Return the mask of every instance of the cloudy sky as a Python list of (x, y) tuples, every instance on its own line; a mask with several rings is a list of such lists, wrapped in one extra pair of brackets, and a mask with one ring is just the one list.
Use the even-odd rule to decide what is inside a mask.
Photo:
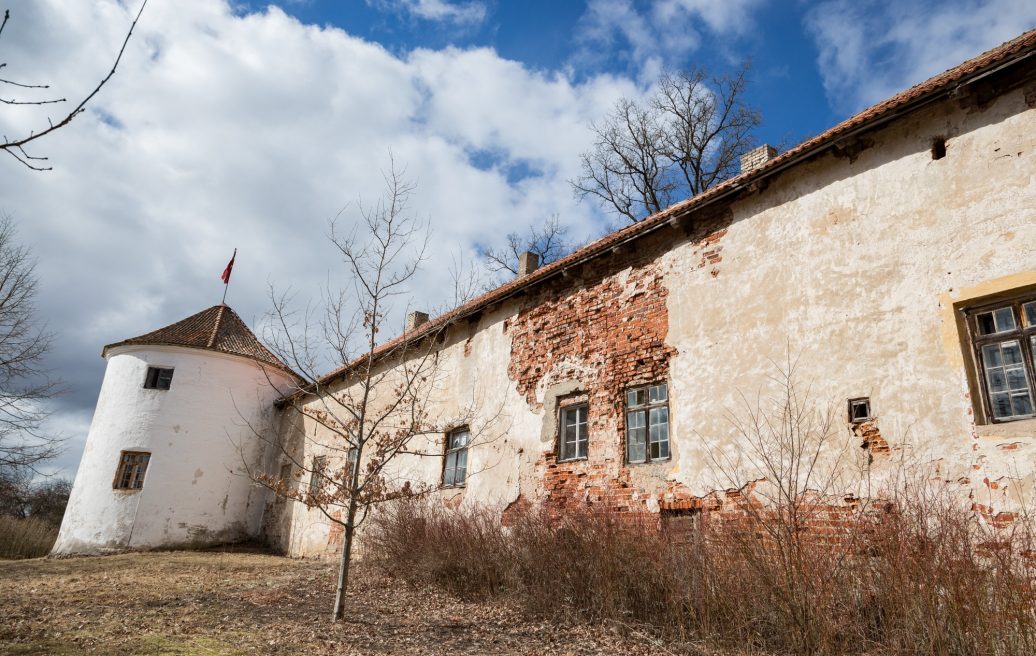
[[(587, 123), (604, 115), (617, 98), (644, 96), (662, 69), (701, 64), (721, 73), (750, 58), (753, 63), (750, 100), (765, 116), (759, 140), (789, 146), (884, 98), (1036, 26), (1036, 4), (1028, 0), (879, 1), (873, 0), (655, 0), (286, 0), (272, 3), (217, 0), (150, 0), (115, 77), (71, 125), (34, 144), (33, 154), (49, 156), (52, 172), (31, 172), (10, 157), (0, 162), (0, 210), (16, 220), (20, 238), (38, 256), (39, 313), (57, 337), (47, 365), (64, 381), (68, 393), (55, 400), (48, 429), (68, 436), (69, 448), (52, 469), (71, 476), (78, 462), (103, 373), (102, 345), (155, 329), (219, 302), (223, 287), (218, 277), (235, 246), (240, 250), (227, 302), (253, 325), (268, 311), (267, 285), (297, 290), (301, 303), (342, 274), (325, 237), (329, 218), (377, 198), (390, 153), (418, 186), (411, 207), (432, 228), (432, 254), (412, 289), (419, 305), (431, 308), (446, 304), (451, 256), (473, 259), (478, 246), (498, 243), (503, 235), (557, 213), (578, 239), (598, 237), (614, 219), (593, 203), (576, 201), (567, 182), (578, 174), (578, 155), (592, 143)], [(0, 38), (0, 59), (7, 79), (50, 84), (55, 95), (78, 100), (108, 70), (140, 0), (8, 0), (12, 18)], [(45, 125), (61, 108), (2, 106), (0, 128), (7, 137)]]

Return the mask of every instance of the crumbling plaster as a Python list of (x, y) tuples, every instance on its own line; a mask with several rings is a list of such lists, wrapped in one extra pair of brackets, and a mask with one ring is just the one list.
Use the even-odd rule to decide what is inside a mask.
[[(777, 363), (796, 362), (796, 381), (821, 405), (829, 404), (846, 451), (859, 457), (860, 441), (844, 421), (846, 399), (869, 395), (878, 431), (889, 447), (864, 459), (868, 468), (846, 491), (860, 492), (905, 466), (918, 465), (962, 486), (978, 504), (1007, 509), (1030, 491), (1036, 454), (1036, 422), (976, 427), (952, 305), (978, 290), (1036, 281), (1036, 111), (1025, 103), (1026, 89), (1015, 89), (979, 110), (948, 100), (912, 114), (866, 136), (852, 158), (826, 154), (792, 168), (759, 190), (741, 196), (727, 207), (691, 215), (690, 223), (637, 241), (633, 248), (590, 262), (541, 288), (486, 309), (476, 322), (453, 325), (441, 350), (436, 414), (444, 423), (471, 407), (492, 420), (483, 442), (472, 445), (467, 486), (437, 493), (453, 503), (480, 503), (502, 508), (517, 501), (545, 503), (554, 495), (626, 510), (656, 511), (667, 499), (706, 496), (731, 484), (713, 464), (744, 449), (730, 426), (731, 414), (769, 385)], [(621, 384), (669, 381), (671, 460), (649, 465), (624, 463)], [(555, 461), (557, 398), (575, 392), (589, 393), (591, 421), (589, 459), (560, 467)], [(327, 550), (327, 533), (312, 532), (317, 514), (288, 503), (297, 540), (290, 549), (296, 555)], [(601, 383), (625, 340), (644, 334), (643, 356), (655, 363), (640, 372), (623, 369), (629, 378)], [(438, 485), (442, 459), (428, 458), (398, 466), (429, 486)], [(933, 160), (930, 149), (933, 137), (946, 137), (946, 157)], [(662, 307), (645, 309), (637, 301), (660, 299)], [(429, 438), (428, 449), (442, 449), (442, 436)], [(585, 312), (599, 302), (601, 312)]]

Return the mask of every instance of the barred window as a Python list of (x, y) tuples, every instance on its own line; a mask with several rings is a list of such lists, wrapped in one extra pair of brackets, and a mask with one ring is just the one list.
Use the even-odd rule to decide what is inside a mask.
[(142, 489), (146, 471), (150, 457), (150, 452), (134, 451), (122, 451), (113, 485), (113, 489), (134, 490)]
[(1031, 293), (1027, 296), (994, 304), (965, 309), (973, 349), (977, 365), (977, 376), (986, 415), (994, 423), (1035, 417), (1036, 382), (1033, 377), (1036, 372), (1036, 295)]
[(626, 400), (626, 420), (627, 463), (643, 463), (655, 460), (664, 460), (670, 457), (669, 439), (667, 383), (660, 383), (628, 389)]
[(171, 385), (174, 369), (170, 368), (148, 367), (147, 373), (145, 379), (144, 388), (148, 389), (169, 390)]
[(446, 487), (458, 487), (464, 485), (466, 478), (466, 468), (470, 433), (468, 427), (456, 428), (447, 434), (442, 485)]

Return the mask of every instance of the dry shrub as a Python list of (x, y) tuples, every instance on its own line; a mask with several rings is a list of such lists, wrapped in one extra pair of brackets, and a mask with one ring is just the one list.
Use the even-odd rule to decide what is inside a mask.
[(1036, 654), (1036, 618), (1033, 613), (1034, 574), (1024, 550), (1032, 544), (1024, 520), (1003, 528), (983, 526), (974, 514), (947, 497), (898, 499), (895, 511), (877, 510), (858, 521), (845, 521), (836, 542), (828, 529), (819, 535), (803, 524), (782, 543), (758, 523), (782, 521), (769, 514), (740, 521), (705, 521), (690, 539), (675, 540), (659, 528), (658, 521), (582, 512), (551, 514), (536, 510), (524, 511), (509, 529), (499, 525), (499, 514), (483, 508), (449, 510), (423, 501), (399, 504), (373, 522), (369, 552), (387, 571), (416, 584), (434, 584), (469, 599), (508, 595), (537, 616), (616, 622), (673, 638), (702, 640), (716, 645), (800, 654)]
[(6, 516), (0, 516), (0, 559), (16, 559), (42, 557), (48, 554), (57, 538), (58, 528), (52, 524), (36, 518), (29, 518), (25, 519)]
[(668, 533), (660, 516), (599, 514), (587, 509), (549, 512), (541, 507), (521, 510), (509, 528), (501, 527), (498, 512), (482, 508), (449, 510), (427, 501), (399, 505), (374, 522), (372, 554), (391, 572), (415, 582), (436, 584), (466, 596), (509, 595), (537, 615), (622, 623), (666, 637), (694, 640), (739, 651), (799, 654), (888, 654), (938, 656), (1027, 655), (1036, 653), (1036, 521), (1022, 513), (1007, 524), (974, 512), (959, 488), (932, 479), (928, 470), (903, 467), (885, 488), (862, 499), (841, 492), (868, 478), (853, 461), (853, 452), (828, 412), (819, 411), (794, 384), (794, 363), (790, 362), (774, 378), (777, 392), (749, 403), (731, 422), (740, 446), (735, 454), (714, 454), (714, 468), (729, 481), (732, 492), (708, 498), (689, 535)]
[(509, 581), (509, 567), (512, 562), (508, 538), (501, 529), (498, 515), (479, 508), (465, 512), (455, 512), (418, 499), (395, 503), (380, 510), (366, 536), (366, 553), (389, 572), (414, 584), (435, 584), (465, 599), (481, 598), (501, 593)]

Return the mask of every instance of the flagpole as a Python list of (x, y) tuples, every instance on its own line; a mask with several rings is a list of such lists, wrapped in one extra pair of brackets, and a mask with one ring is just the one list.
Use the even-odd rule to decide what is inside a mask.
[(221, 305), (225, 305), (226, 296), (228, 291), (231, 274), (234, 263), (236, 259), (236, 248), (235, 248), (231, 259), (221, 277), (225, 285), (223, 295), (221, 301)]

